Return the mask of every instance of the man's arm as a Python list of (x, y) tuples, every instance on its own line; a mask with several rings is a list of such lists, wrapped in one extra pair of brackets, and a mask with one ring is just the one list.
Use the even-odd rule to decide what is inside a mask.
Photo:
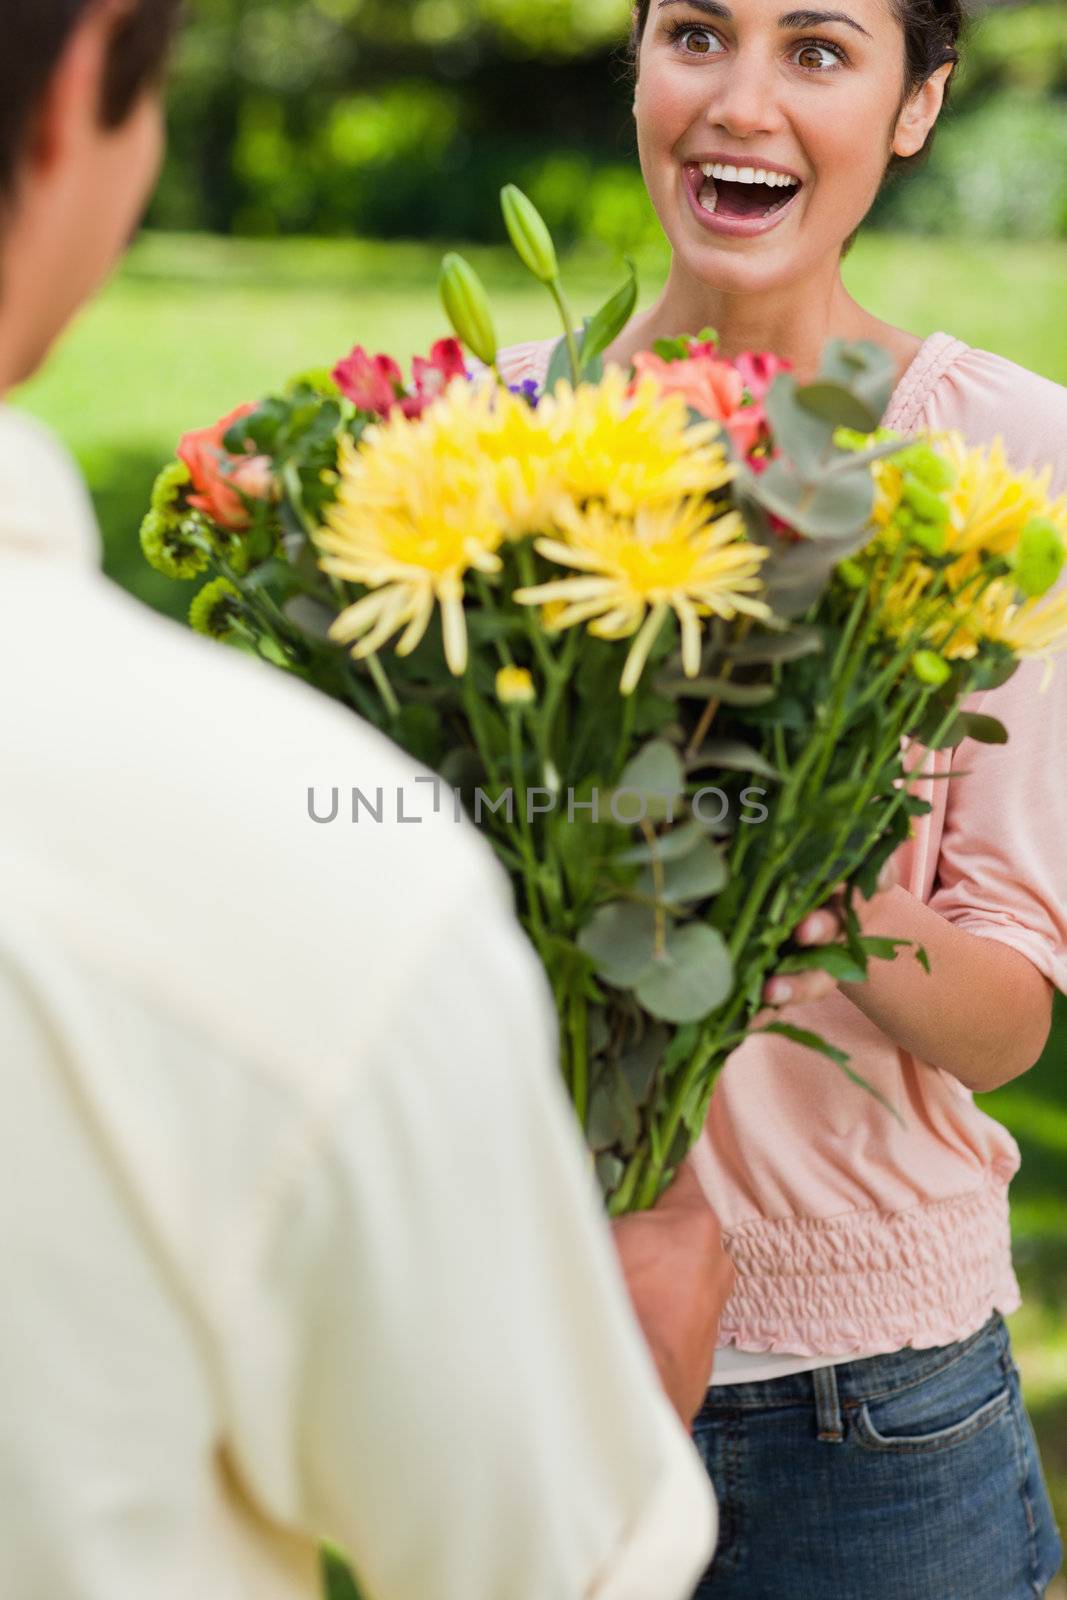
[(495, 889), (481, 897), (473, 886), (411, 961), (389, 1030), (360, 1051), (368, 1067), (330, 1117), (270, 1250), (278, 1304), (290, 1299), (300, 1320), (292, 1332), (294, 1519), (345, 1547), (374, 1600), (522, 1600), (685, 1600), (706, 1566), (714, 1536), (714, 1502), (704, 1469), (667, 1403), (632, 1312), (594, 1180), (554, 1059), (556, 1024), (543, 975)]

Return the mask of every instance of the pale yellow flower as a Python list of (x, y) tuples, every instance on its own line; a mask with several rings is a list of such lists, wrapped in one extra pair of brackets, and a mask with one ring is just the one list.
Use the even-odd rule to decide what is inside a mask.
[(371, 590), (339, 615), (330, 632), (339, 643), (358, 641), (352, 654), (363, 659), (404, 629), (396, 651), (403, 656), (414, 650), (424, 637), (436, 604), (440, 606), (446, 659), (453, 675), (466, 670), (468, 647), (464, 607), (464, 578), (470, 572), (497, 573), (501, 564), (497, 552), (505, 533), (497, 505), (475, 454), (457, 450), (445, 430), (400, 416), (368, 431), (359, 447), (344, 439), (339, 458), (340, 485), (336, 502), (327, 510), (325, 526), (316, 535), (322, 570)]
[(536, 549), (548, 559), (580, 573), (517, 591), (514, 597), (521, 605), (564, 604), (554, 626), (561, 629), (588, 622), (590, 632), (605, 639), (634, 638), (620, 685), (623, 695), (634, 690), (669, 611), (676, 613), (681, 630), (683, 666), (688, 676), (696, 676), (700, 667), (702, 619), (715, 614), (729, 620), (741, 613), (766, 621), (772, 613), (761, 595), (759, 570), (770, 551), (747, 542), (743, 518), (734, 511), (715, 517), (704, 500), (692, 499), (675, 505), (639, 508), (634, 516), (616, 516), (595, 502), (583, 510), (563, 507), (558, 518), (562, 537), (538, 539)]

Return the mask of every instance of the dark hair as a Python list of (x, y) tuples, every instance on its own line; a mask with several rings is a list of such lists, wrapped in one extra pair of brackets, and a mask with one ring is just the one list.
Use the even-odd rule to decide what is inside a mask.
[[(0, 205), (10, 197), (33, 116), (73, 31), (99, 0), (3, 0), (3, 49), (0, 53)], [(102, 126), (115, 129), (125, 121), (144, 92), (162, 80), (171, 41), (178, 22), (181, 0), (133, 0), (115, 19), (104, 80), (100, 116)]]
[[(959, 61), (958, 45), (965, 21), (964, 0), (890, 0), (893, 11), (904, 33), (905, 53), (905, 69), (901, 108), (939, 67), (952, 62), (953, 67), (945, 86), (946, 98)], [(891, 156), (887, 169), (888, 174), (910, 170), (924, 162), (929, 152), (936, 128), (936, 122), (921, 150), (909, 157)], [(635, 64), (650, 10), (651, 0), (636, 0), (631, 48), (632, 59)]]

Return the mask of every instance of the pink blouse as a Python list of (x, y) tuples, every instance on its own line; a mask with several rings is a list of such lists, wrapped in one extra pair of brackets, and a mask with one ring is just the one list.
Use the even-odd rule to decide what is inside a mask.
[[(837, 1357), (951, 1343), (977, 1330), (995, 1309), (1008, 1314), (1020, 1304), (1009, 1248), (1008, 1185), (1020, 1162), (1015, 1142), (956, 1078), (903, 1052), (839, 992), (813, 1005), (787, 1007), (789, 1020), (816, 1029), (850, 1054), (854, 1067), (900, 1110), (900, 1123), (823, 1058), (781, 1039), (752, 1038), (731, 1057), (719, 1081), (693, 1162), (724, 1229), (738, 1280), (722, 1321), (721, 1342), (743, 1350)], [(951, 781), (928, 779), (918, 789), (933, 806), (898, 853), (901, 885), (957, 926), (1020, 951), (1062, 991), (1067, 987), (1067, 662), (1042, 689), (1043, 663), (1025, 663), (1008, 683), (973, 700), (1009, 727), (1008, 746), (964, 745), (926, 757), (937, 773), (956, 767), (968, 774)], [(1067, 493), (1067, 390), (999, 356), (938, 332), (927, 338), (892, 396), (884, 422), (906, 433), (922, 428), (956, 428), (974, 445), (1001, 435), (1013, 466), (1052, 464), (1054, 492)], [(551, 345), (538, 344), (509, 351), (503, 366), (509, 381), (543, 377)]]

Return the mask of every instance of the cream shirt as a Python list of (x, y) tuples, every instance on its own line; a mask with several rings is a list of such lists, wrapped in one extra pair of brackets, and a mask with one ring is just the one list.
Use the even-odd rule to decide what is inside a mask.
[[(706, 1473), (664, 1398), (632, 1314), (588, 1162), (556, 1072), (554, 1015), (543, 973), (513, 918), (508, 883), (483, 840), (413, 780), (423, 773), (375, 731), (295, 682), (158, 620), (98, 575), (95, 526), (81, 482), (53, 441), (15, 412), (0, 412), (0, 1244), (5, 1280), (0, 1336), (0, 1596), (14, 1600), (282, 1600), (317, 1595), (316, 1540), (325, 1534), (349, 1550), (371, 1600), (684, 1600), (713, 1547), (714, 1508)], [(415, 825), (347, 821), (353, 787), (403, 791)], [(309, 819), (309, 787), (342, 795), (336, 823)]]

